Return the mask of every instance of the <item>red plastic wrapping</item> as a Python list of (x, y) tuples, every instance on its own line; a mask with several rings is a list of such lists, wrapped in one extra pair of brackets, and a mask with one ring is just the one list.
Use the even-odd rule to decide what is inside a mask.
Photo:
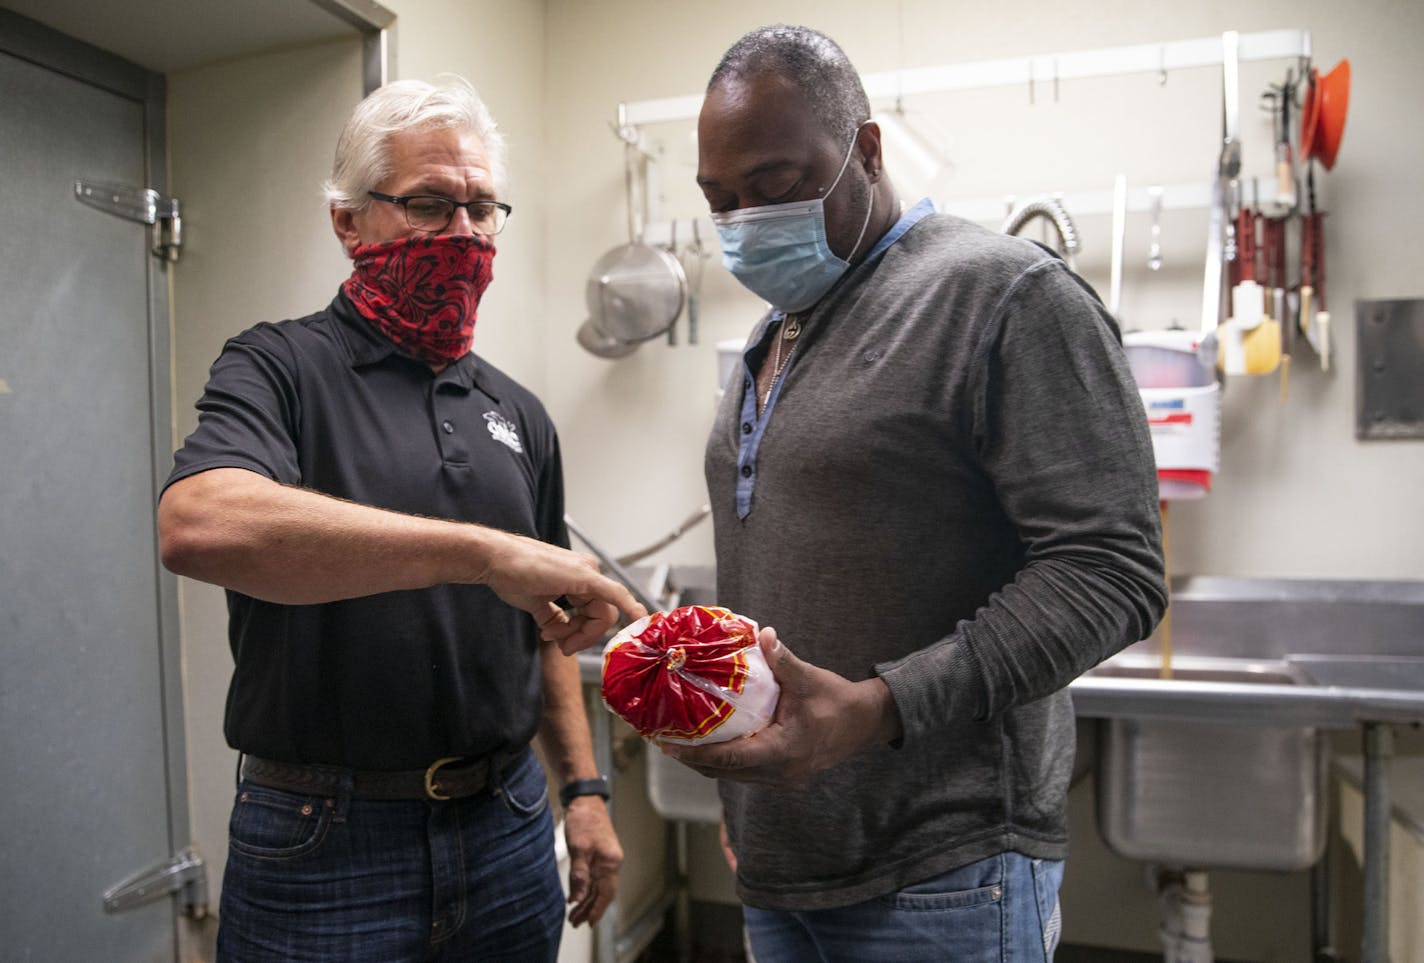
[(609, 641), (604, 650), (602, 693), (605, 704), (646, 738), (688, 744), (724, 741), (762, 728), (770, 720), (779, 691), (757, 643), (757, 624), (724, 608), (693, 605), (654, 614), (629, 626)]

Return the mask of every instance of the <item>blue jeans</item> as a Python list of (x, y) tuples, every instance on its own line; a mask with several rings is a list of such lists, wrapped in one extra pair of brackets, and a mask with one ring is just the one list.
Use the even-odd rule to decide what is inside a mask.
[(744, 907), (745, 925), (755, 963), (925, 963), (1044, 963), (1051, 960), (1059, 940), (1060, 924), (1058, 893), (1063, 874), (1063, 861), (1039, 860), (1011, 852), (990, 857), (887, 895), (847, 907), (810, 911), (780, 911)]
[(562, 931), (564, 899), (557, 866), (544, 772), (530, 750), (505, 770), (495, 791), (447, 802), (359, 800), (350, 798), (348, 789), (332, 797), (306, 796), (240, 782), (230, 824), (229, 853), (220, 906), (217, 960), (238, 963), (321, 961), (555, 961)]

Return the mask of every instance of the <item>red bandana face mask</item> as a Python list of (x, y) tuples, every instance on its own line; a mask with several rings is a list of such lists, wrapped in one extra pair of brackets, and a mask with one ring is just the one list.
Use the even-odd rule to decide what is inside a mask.
[(423, 235), (358, 247), (354, 254), (354, 272), (342, 287), (358, 311), (404, 355), (432, 365), (449, 364), (462, 358), (471, 348), (478, 304), (492, 278), (493, 242), (478, 235)]

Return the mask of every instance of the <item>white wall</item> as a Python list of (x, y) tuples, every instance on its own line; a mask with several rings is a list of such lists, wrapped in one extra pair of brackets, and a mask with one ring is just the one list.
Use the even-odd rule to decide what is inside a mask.
[(384, 4), (397, 14), (395, 37), (396, 77), (432, 80), (442, 72), (460, 73), (478, 89), (509, 142), (511, 221), (496, 241), (495, 280), (482, 300), (475, 337), (475, 350), (541, 396), (549, 370), (545, 360), (547, 264), (544, 253), (546, 230), (546, 95), (544, 67), (545, 10), (541, 2), (500, 3), (493, 0), (396, 0)]
[[(225, 339), (260, 321), (302, 316), (325, 305), (348, 270), (324, 210), (319, 184), (329, 172), (333, 147), (346, 115), (360, 97), (361, 51), (356, 40), (278, 52), (175, 73), (168, 76), (170, 184), (184, 207), (185, 243), (181, 259), (174, 267), (172, 299), (175, 445), (196, 427), (195, 403)], [(180, 615), (190, 816), (194, 843), (209, 862), (210, 898), (215, 908), (219, 898), (236, 757), (222, 736), (223, 707), (232, 667), (223, 592), (213, 586), (180, 578)], [(213, 929), (185, 925), (186, 959), (202, 954)]]

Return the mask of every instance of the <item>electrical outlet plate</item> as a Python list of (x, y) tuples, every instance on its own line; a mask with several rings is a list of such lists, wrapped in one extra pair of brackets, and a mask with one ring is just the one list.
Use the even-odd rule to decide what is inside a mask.
[(1424, 299), (1378, 299), (1355, 301), (1355, 322), (1357, 346), (1356, 409), (1356, 436), (1360, 439), (1424, 439)]

